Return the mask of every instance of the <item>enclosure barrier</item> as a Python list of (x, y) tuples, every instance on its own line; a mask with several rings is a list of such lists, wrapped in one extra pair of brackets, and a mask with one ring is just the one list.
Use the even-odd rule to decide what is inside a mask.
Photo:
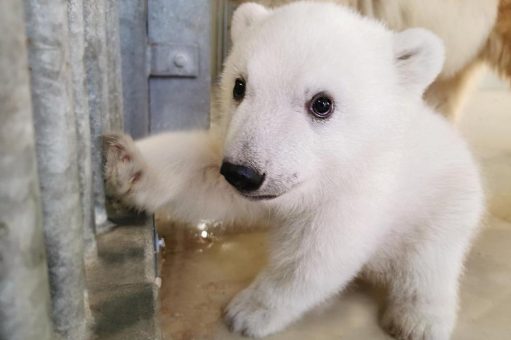
[(0, 4), (0, 109), (2, 116), (0, 143), (0, 339), (19, 340), (71, 339), (76, 340), (89, 338), (91, 323), (83, 264), (88, 256), (94, 257), (96, 248), (96, 234), (108, 230), (102, 174), (101, 135), (104, 131), (123, 130), (122, 88), (117, 1), (83, 0), (2, 0)]
[(205, 129), (209, 127), (210, 81), (215, 78), (228, 48), (226, 21), (234, 9), (230, 0), (194, 0), (180, 1), (158, 0), (0, 0), (0, 232), (0, 340), (29, 340), (111, 338), (144, 340), (159, 338), (154, 316), (158, 286), (155, 248), (158, 238), (151, 219), (122, 215), (104, 188), (101, 134), (111, 131), (128, 131), (135, 139), (164, 130)]

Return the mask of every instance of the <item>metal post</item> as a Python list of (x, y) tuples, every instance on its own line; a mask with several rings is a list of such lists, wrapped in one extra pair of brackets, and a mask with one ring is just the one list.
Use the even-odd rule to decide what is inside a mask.
[(78, 164), (81, 200), (85, 241), (87, 250), (92, 251), (95, 249), (95, 237), (94, 200), (92, 172), (91, 133), (88, 102), (87, 98), (86, 79), (83, 59), (84, 55), (84, 32), (83, 9), (83, 0), (69, 0), (67, 4), (68, 21), (69, 29), (69, 52), (70, 66), (72, 78), (72, 91), (78, 141), (77, 146), (78, 150)]
[(105, 40), (105, 19), (104, 2), (96, 0), (84, 1), (85, 54), (84, 59), (87, 81), (86, 81), (88, 97), (91, 130), (92, 166), (94, 197), (95, 223), (98, 232), (106, 229), (108, 225), (105, 207), (105, 195), (102, 174), (101, 142), (100, 138), (105, 122), (101, 119), (105, 112), (108, 112), (108, 102), (106, 64), (106, 55), (104, 51), (106, 47)]
[[(122, 123), (116, 110), (122, 110), (121, 98), (122, 91), (116, 84), (117, 80), (112, 80), (112, 85), (109, 86), (109, 76), (114, 78), (117, 71), (109, 70), (109, 66), (112, 62), (108, 57), (108, 49), (116, 47), (107, 45), (107, 31), (106, 16), (108, 12), (105, 1), (95, 0), (84, 1), (85, 52), (84, 60), (87, 78), (87, 86), (90, 116), (92, 148), (92, 157), (96, 226), (98, 233), (108, 231), (113, 224), (108, 221), (107, 217), (104, 182), (103, 178), (102, 145), (101, 135), (107, 131), (122, 130)], [(111, 95), (115, 101), (111, 106), (109, 90), (110, 86), (116, 88), (116, 93)]]
[(107, 46), (106, 50), (107, 60), (108, 80), (109, 110), (106, 114), (109, 121), (109, 130), (123, 131), (123, 96), (122, 87), (121, 64), (120, 36), (119, 27), (119, 21), (118, 0), (106, 0), (105, 16), (106, 28), (106, 36)]
[(77, 340), (86, 338), (86, 324), (84, 308), (83, 223), (77, 162), (77, 143), (76, 122), (72, 102), (72, 84), (69, 64), (67, 2), (63, 0), (25, 0), (25, 10), (31, 72), (32, 99), (36, 134), (36, 148), (44, 217), (43, 221), (46, 245), (52, 302), (52, 314), (55, 332), (59, 338)]
[(3, 121), (0, 125), (0, 339), (19, 340), (35, 339), (44, 340), (53, 339), (51, 321), (46, 257), (43, 240), (42, 219), (36, 167), (33, 124), (32, 120), (24, 22), (23, 17), (23, 4), (15, 0), (2, 0), (0, 4), (0, 67), (0, 109)]

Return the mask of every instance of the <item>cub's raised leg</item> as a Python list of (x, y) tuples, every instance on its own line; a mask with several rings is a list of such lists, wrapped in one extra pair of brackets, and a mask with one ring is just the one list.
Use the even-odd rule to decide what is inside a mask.
[(136, 142), (129, 136), (124, 134), (111, 134), (104, 136), (106, 165), (105, 174), (107, 185), (111, 191), (126, 203), (139, 209), (153, 212), (161, 208), (165, 209), (172, 217), (185, 222), (195, 223), (202, 219), (212, 219), (226, 222), (255, 223), (265, 210), (260, 204), (243, 199), (224, 179), (219, 173), (222, 157), (221, 141), (211, 133), (203, 131), (179, 132), (156, 135)]

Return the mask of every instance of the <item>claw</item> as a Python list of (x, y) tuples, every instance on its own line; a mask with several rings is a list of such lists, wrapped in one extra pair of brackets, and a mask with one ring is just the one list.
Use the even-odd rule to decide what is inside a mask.
[(143, 172), (139, 171), (137, 172), (129, 179), (129, 183), (132, 184), (140, 179), (142, 175), (142, 173)]
[(132, 160), (130, 156), (128, 154), (124, 154), (121, 158), (121, 161), (124, 162), (128, 162)]

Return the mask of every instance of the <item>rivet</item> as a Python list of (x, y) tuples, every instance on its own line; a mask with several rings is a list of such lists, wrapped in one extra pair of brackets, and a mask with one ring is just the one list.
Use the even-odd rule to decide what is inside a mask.
[(187, 63), (187, 59), (185, 55), (181, 54), (176, 54), (174, 57), (173, 62), (176, 67), (181, 68), (185, 67)]

